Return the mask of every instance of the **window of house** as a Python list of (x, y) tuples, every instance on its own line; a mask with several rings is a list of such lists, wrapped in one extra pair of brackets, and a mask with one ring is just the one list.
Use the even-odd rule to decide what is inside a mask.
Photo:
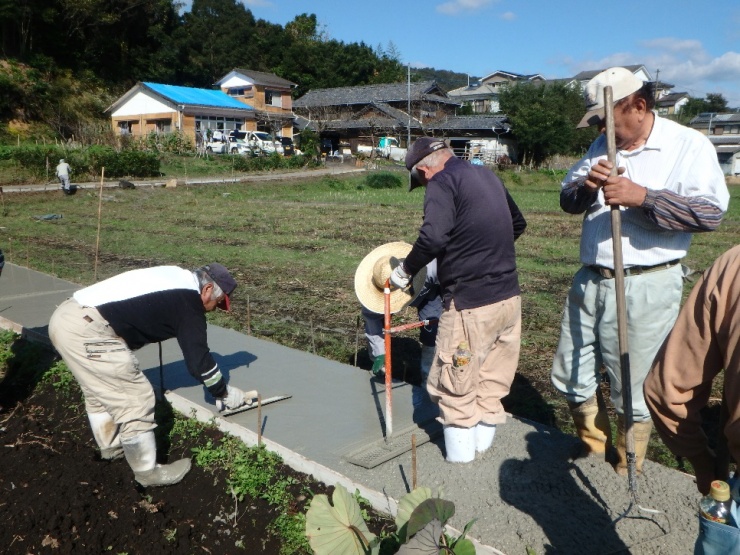
[(271, 106), (282, 107), (282, 97), (281, 92), (268, 90), (266, 88), (265, 93), (265, 104)]
[(150, 120), (146, 123), (153, 125), (154, 129), (153, 130), (157, 133), (167, 133), (171, 132), (172, 123), (170, 119), (159, 119), (157, 120)]
[(122, 135), (131, 134), (132, 132), (132, 123), (134, 122), (128, 121), (119, 121), (118, 124), (119, 133)]
[(232, 88), (228, 89), (228, 94), (231, 96), (252, 96), (252, 86), (245, 86), (241, 87)]

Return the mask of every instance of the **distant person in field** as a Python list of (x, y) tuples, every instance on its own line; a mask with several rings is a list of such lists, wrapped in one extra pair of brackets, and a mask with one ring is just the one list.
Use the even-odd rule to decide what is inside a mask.
[(565, 303), (559, 342), (552, 367), (552, 383), (566, 398), (585, 453), (604, 453), (611, 457), (611, 429), (605, 407), (600, 406), (595, 395), (601, 381), (601, 367), (605, 367), (610, 380), (612, 402), (617, 412), (617, 473), (627, 475), (625, 420), (622, 402), (621, 369), (618, 334), (611, 219), (612, 206), (620, 206), (623, 262), (624, 268), (636, 464), (636, 470), (640, 474), (653, 423), (643, 396), (643, 383), (658, 350), (675, 321), (682, 297), (683, 275), (681, 259), (686, 255), (693, 233), (716, 230), (728, 206), (729, 195), (715, 150), (708, 138), (697, 131), (658, 116), (654, 111), (655, 98), (652, 85), (642, 81), (626, 68), (614, 67), (597, 74), (587, 85), (585, 94), (588, 111), (577, 127), (597, 126), (603, 133), (605, 128), (604, 87), (612, 86), (618, 174), (610, 177), (612, 165), (607, 158), (606, 136), (602, 133), (593, 143), (584, 157), (572, 167), (561, 185), (560, 207), (570, 214), (583, 214), (580, 254), (581, 267), (575, 275)]
[(64, 159), (60, 159), (58, 164), (56, 168), (56, 174), (60, 182), (62, 190), (65, 194), (69, 194), (71, 192), (70, 179), (71, 168), (69, 164)]

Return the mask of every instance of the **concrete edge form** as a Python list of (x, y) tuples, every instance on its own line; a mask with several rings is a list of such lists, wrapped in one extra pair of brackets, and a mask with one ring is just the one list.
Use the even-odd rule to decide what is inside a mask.
[[(398, 507), (398, 501), (381, 492), (370, 489), (331, 469), (314, 461), (308, 459), (273, 441), (262, 437), (261, 441), (267, 449), (279, 455), (288, 466), (307, 475), (311, 475), (316, 479), (333, 486), (340, 484), (350, 492), (358, 491), (362, 497), (368, 500), (374, 509), (395, 517)], [(256, 433), (215, 414), (211, 411), (175, 393), (169, 391), (164, 394), (172, 406), (182, 414), (204, 423), (213, 423), (222, 431), (240, 438), (246, 445), (254, 447), (258, 445), (258, 438)], [(476, 555), (505, 555), (504, 553), (490, 546), (483, 545), (473, 538), (467, 538), (475, 545)], [(460, 536), (461, 532), (447, 525), (445, 529), (449, 535)]]

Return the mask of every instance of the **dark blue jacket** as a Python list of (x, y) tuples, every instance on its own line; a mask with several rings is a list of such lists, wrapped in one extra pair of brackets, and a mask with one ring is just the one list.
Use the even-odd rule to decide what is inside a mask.
[(475, 308), (502, 301), (520, 294), (516, 266), (514, 242), (525, 230), (526, 221), (499, 178), (489, 169), (452, 157), (427, 185), (424, 204), (424, 219), (418, 238), (404, 263), (405, 270), (413, 275), (436, 257), (438, 261), (438, 278), (443, 291), (445, 309), (453, 299), (458, 310)]

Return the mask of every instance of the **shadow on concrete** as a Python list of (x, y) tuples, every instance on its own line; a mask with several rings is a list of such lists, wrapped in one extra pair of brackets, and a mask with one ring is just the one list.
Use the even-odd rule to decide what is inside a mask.
[(531, 517), (543, 531), (549, 542), (545, 547), (545, 554), (592, 555), (596, 553), (630, 553), (627, 545), (622, 541), (614, 528), (611, 515), (606, 503), (600, 496), (596, 485), (591, 484), (579, 468), (569, 462), (569, 454), (578, 440), (574, 438), (570, 441), (564, 440), (564, 434), (543, 427), (536, 432), (528, 433), (525, 437), (530, 458), (526, 460), (507, 459), (500, 467), (499, 479), (501, 499)]

